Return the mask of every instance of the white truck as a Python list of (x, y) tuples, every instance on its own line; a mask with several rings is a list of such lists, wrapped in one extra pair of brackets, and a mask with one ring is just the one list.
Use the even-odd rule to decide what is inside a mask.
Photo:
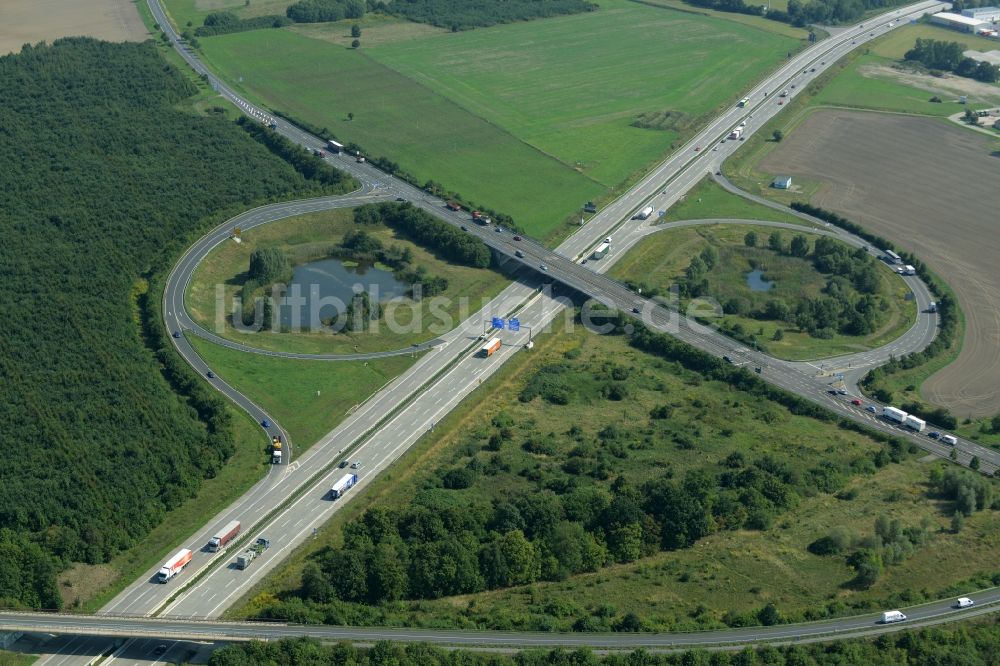
[(349, 473), (340, 478), (337, 482), (332, 485), (330, 493), (332, 499), (337, 499), (344, 495), (347, 491), (357, 483), (357, 474)]
[(183, 570), (192, 559), (192, 551), (189, 549), (182, 549), (169, 559), (158, 572), (157, 577), (158, 582), (165, 583)]
[(645, 219), (649, 218), (653, 211), (653, 206), (647, 206), (642, 209), (636, 214), (635, 219), (645, 220)]
[(608, 252), (610, 246), (608, 242), (603, 242), (593, 251), (592, 256), (593, 259), (600, 259), (606, 256)]
[(728, 137), (731, 140), (736, 140), (740, 138), (744, 130), (744, 126), (739, 126), (731, 131)]
[(903, 424), (907, 427), (917, 432), (922, 432), (926, 426), (926, 422), (918, 417), (911, 415), (907, 415)]
[(902, 410), (889, 406), (883, 407), (883, 417), (899, 424), (904, 424), (909, 414)]

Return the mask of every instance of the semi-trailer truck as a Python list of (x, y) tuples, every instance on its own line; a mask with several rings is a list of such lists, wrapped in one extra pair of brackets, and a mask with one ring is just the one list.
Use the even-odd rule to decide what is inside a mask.
[(904, 425), (909, 428), (917, 432), (922, 432), (926, 425), (925, 421), (916, 417), (912, 415), (907, 415), (904, 421)]
[(352, 487), (357, 483), (357, 475), (352, 473), (345, 475), (332, 485), (330, 492), (332, 499), (337, 499), (341, 497)]
[(229, 523), (212, 537), (207, 545), (210, 552), (216, 552), (227, 545), (229, 542), (239, 534), (241, 527), (240, 521), (233, 521)]
[(491, 339), (481, 347), (479, 354), (486, 358), (491, 356), (501, 348), (502, 344), (501, 340), (496, 337)]
[(653, 210), (653, 206), (646, 206), (641, 210), (634, 216), (638, 219), (644, 220), (648, 218), (652, 214)]
[(593, 251), (592, 256), (593, 259), (600, 259), (607, 255), (610, 245), (608, 242), (603, 242)]
[(905, 411), (889, 406), (883, 407), (883, 417), (896, 423), (903, 424), (909, 415)]
[(191, 560), (193, 552), (189, 549), (182, 549), (169, 559), (158, 572), (157, 577), (158, 582), (165, 583), (183, 570)]
[(743, 132), (743, 126), (733, 129), (728, 138), (732, 140), (736, 140), (739, 139)]

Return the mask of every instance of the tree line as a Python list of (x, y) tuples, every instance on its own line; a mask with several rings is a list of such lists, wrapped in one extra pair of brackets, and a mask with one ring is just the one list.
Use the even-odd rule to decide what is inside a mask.
[(0, 105), (6, 110), (0, 142), (0, 270), (5, 284), (0, 305), (9, 319), (0, 334), (3, 361), (2, 442), (16, 457), (0, 469), (0, 550), (0, 596), (8, 606), (56, 608), (60, 602), (54, 575), (72, 562), (101, 563), (138, 542), (173, 509), (196, 492), (204, 478), (216, 475), (234, 448), (225, 406), (173, 352), (159, 314), (158, 275), (198, 232), (254, 204), (294, 194), (323, 193), (324, 187), (303, 178), (229, 122), (175, 109), (197, 90), (163, 60), (153, 44), (111, 43), (71, 37), (0, 58)]
[(639, 650), (598, 655), (587, 648), (542, 650), (538, 649), (506, 654), (445, 649), (420, 643), (408, 644), (378, 642), (369, 649), (359, 649), (345, 643), (326, 645), (314, 639), (303, 638), (264, 642), (235, 643), (213, 652), (208, 666), (269, 666), (274, 663), (289, 666), (669, 666), (836, 666), (864, 664), (895, 664), (984, 665), (993, 663), (1000, 650), (1000, 621), (987, 619), (975, 624), (965, 623), (912, 631), (904, 631), (867, 639), (833, 640), (818, 643), (748, 647), (738, 651), (709, 651), (698, 649), (659, 654)]
[(684, 0), (689, 4), (721, 11), (754, 15), (800, 27), (813, 24), (832, 25), (854, 22), (872, 10), (885, 9), (905, 4), (904, 0), (810, 0), (806, 2), (799, 0), (789, 0), (786, 10), (768, 9), (765, 5), (749, 4), (743, 0)]
[(354, 209), (354, 221), (359, 224), (384, 224), (394, 229), (404, 236), (429, 249), (443, 259), (455, 263), (476, 268), (487, 268), (491, 262), (491, 251), (481, 240), (439, 219), (407, 202), (385, 202), (376, 204), (368, 204)]
[(280, 28), (291, 24), (295, 21), (288, 17), (280, 15), (265, 15), (242, 19), (232, 12), (224, 11), (209, 13), (204, 20), (203, 25), (195, 29), (194, 35), (198, 37), (212, 36), (268, 28)]
[(958, 42), (918, 38), (913, 48), (904, 54), (904, 60), (919, 63), (932, 70), (940, 70), (952, 72), (959, 76), (970, 78), (987, 83), (994, 83), (1000, 80), (1000, 67), (985, 61), (978, 62), (972, 58), (964, 56), (965, 46)]

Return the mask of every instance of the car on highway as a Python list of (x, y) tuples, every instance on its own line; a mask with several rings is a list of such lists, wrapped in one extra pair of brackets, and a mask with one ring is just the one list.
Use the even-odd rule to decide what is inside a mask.
[(176, 339), (178, 339), (182, 336), (181, 335), (180, 331), (174, 331), (172, 334), (172, 336)]
[(548, 267), (544, 264), (540, 264), (539, 268), (543, 271), (548, 271)]
[(207, 377), (210, 378), (210, 379), (215, 377), (214, 371), (208, 370), (206, 374)]
[(513, 238), (514, 241), (521, 241), (522, 239), (523, 238), (519, 235), (514, 235)]
[(152, 654), (157, 657), (163, 655), (167, 651), (168, 647), (166, 644), (158, 644), (154, 649)]
[(863, 403), (862, 402), (860, 399), (852, 399), (851, 402), (852, 405), (859, 406)]
[(359, 461), (354, 461), (356, 462), (351, 463), (350, 467), (353, 469), (361, 469), (363, 465), (363, 463)]
[(718, 146), (716, 146), (712, 148), (713, 152), (718, 151)]
[(515, 252), (515, 256), (519, 258), (524, 258), (524, 254), (521, 250), (518, 250)]
[(833, 395), (837, 395), (837, 390), (835, 389), (828, 389), (827, 392), (828, 394)]
[(701, 150), (701, 147), (699, 146), (697, 146), (693, 149), (697, 152)]
[(810, 69), (811, 72), (815, 72), (816, 70), (816, 68), (814, 67)]
[(865, 410), (871, 413), (877, 413), (877, 407), (873, 405), (868, 405)]
[(323, 152), (319, 150), (315, 150), (314, 148), (313, 153), (313, 155), (317, 157), (323, 157)]
[(783, 100), (779, 100), (778, 103), (778, 105), (783, 105)]
[(932, 431), (928, 432), (927, 436), (932, 439), (938, 439), (941, 437), (941, 433), (938, 431)]
[(971, 599), (966, 597), (962, 597), (957, 599), (955, 606), (955, 608), (966, 608), (970, 607), (974, 605), (974, 601)]
[(501, 233), (503, 232), (503, 228), (499, 226), (498, 226), (494, 229), (496, 233)]
[(586, 264), (588, 260), (587, 259), (583, 259), (581, 262), (581, 265)]
[(637, 314), (641, 313), (640, 312), (640, 308), (636, 306), (632, 308), (632, 313)]
[(404, 202), (407, 200), (403, 197), (396, 197), (396, 201), (399, 202)]
[(343, 460), (338, 464), (338, 468), (342, 469), (348, 466), (349, 462), (348, 460)]
[(462, 231), (468, 231), (468, 228), (465, 226), (463, 225), (460, 227)]
[(725, 362), (730, 363), (734, 363), (733, 359), (729, 356), (728, 355), (724, 355), (722, 358)]
[(266, 418), (261, 421), (261, 426), (265, 428), (270, 428), (271, 426), (271, 422), (267, 419)]
[(837, 395), (846, 395), (849, 393), (844, 389), (838, 389), (837, 393), (839, 394)]

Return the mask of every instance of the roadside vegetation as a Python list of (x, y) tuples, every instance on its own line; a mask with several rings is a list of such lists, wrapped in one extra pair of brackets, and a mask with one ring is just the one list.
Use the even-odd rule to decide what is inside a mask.
[(264, 666), (275, 663), (299, 666), (326, 664), (333, 666), (675, 666), (742, 666), (756, 664), (772, 666), (840, 666), (844, 664), (991, 664), (1000, 648), (1000, 626), (995, 618), (889, 634), (872, 639), (858, 639), (783, 646), (766, 645), (733, 652), (697, 649), (666, 654), (655, 654), (640, 650), (630, 653), (595, 654), (586, 648), (575, 649), (531, 650), (508, 655), (445, 649), (419, 644), (402, 645), (397, 643), (379, 642), (367, 651), (344, 644), (324, 645), (312, 639), (292, 639), (263, 643), (239, 643), (214, 651), (208, 666)]
[(74, 563), (101, 564), (138, 544), (175, 509), (197, 493), (204, 479), (217, 476), (236, 447), (226, 404), (168, 351), (144, 323), (160, 304), (147, 283), (200, 230), (224, 216), (268, 199), (333, 191), (303, 177), (231, 123), (178, 110), (196, 89), (163, 61), (152, 44), (113, 44), (75, 37), (33, 47), (0, 59), (0, 103), (7, 111), (0, 143), (0, 257), (5, 287), (2, 309), (12, 322), (1, 333), (5, 382), (3, 442), (19, 461), (0, 470), (0, 537), (6, 554), (0, 561), (0, 595), (6, 605), (53, 609), (62, 605), (55, 574)]
[[(185, 299), (191, 314), (197, 323), (222, 336), (261, 349), (315, 353), (352, 353), (394, 350), (429, 340), (454, 328), (509, 283), (509, 278), (487, 267), (491, 258), (485, 244), (409, 205), (389, 204), (383, 207), (335, 210), (293, 217), (242, 232), (239, 243), (230, 241), (215, 248), (196, 270)], [(320, 326), (313, 330), (307, 316), (300, 331), (272, 326), (271, 284), (286, 283), (294, 267), (334, 257), (357, 274), (350, 276), (365, 288), (363, 294), (344, 300), (345, 312), (321, 311)], [(404, 296), (382, 300), (363, 277), (370, 267), (391, 272), (409, 290)], [(232, 306), (236, 298), (244, 305), (263, 298), (259, 332), (244, 332), (233, 326)], [(423, 229), (444, 228), (448, 236), (425, 235), (402, 224), (404, 211)], [(261, 273), (254, 271), (254, 257), (270, 257), (274, 267)], [(241, 305), (244, 319), (252, 322), (256, 313), (251, 306)], [(222, 305), (216, 301), (219, 285), (225, 295)], [(225, 318), (224, 327), (218, 327), (220, 306)], [(439, 297), (432, 310), (430, 297)]]
[(749, 200), (745, 198), (729, 192), (715, 182), (710, 177), (706, 177), (674, 205), (670, 207), (659, 221), (665, 223), (695, 219), (729, 219), (770, 221), (801, 225), (807, 229), (816, 225), (807, 220), (785, 211), (772, 208)]
[[(231, 384), (273, 416), (288, 432), (296, 451), (302, 453), (347, 417), (357, 406), (414, 363), (417, 355), (402, 355), (364, 361), (311, 361), (254, 354), (234, 350), (191, 336), (190, 340), (194, 348), (219, 377)], [(263, 460), (269, 443), (261, 440), (259, 454)]]
[[(547, 336), (477, 393), (477, 400), (458, 409), (323, 530), (317, 539), (256, 590), (235, 616), (313, 623), (478, 627), (508, 629), (600, 631), (679, 630), (815, 619), (921, 598), (993, 569), (986, 544), (999, 517), (983, 482), (983, 508), (970, 511), (957, 535), (949, 530), (956, 503), (924, 484), (938, 464), (918, 463), (901, 441), (879, 441), (804, 401), (768, 387), (754, 377), (664, 337), (640, 332), (629, 341), (618, 335), (595, 336), (579, 328), (574, 333)], [(923, 573), (960, 541), (964, 561), (927, 587)], [(827, 536), (836, 543), (817, 554), (811, 545)]]
[[(724, 316), (711, 320), (722, 332), (781, 358), (800, 359), (818, 358), (876, 347), (893, 339), (909, 328), (916, 313), (913, 305), (905, 300), (906, 286), (870, 256), (828, 237), (785, 229), (722, 224), (664, 230), (645, 239), (611, 270), (611, 275), (654, 297), (671, 298), (672, 289), (683, 312), (694, 298), (710, 298), (720, 305)], [(749, 276), (752, 270), (757, 277), (752, 289)]]

